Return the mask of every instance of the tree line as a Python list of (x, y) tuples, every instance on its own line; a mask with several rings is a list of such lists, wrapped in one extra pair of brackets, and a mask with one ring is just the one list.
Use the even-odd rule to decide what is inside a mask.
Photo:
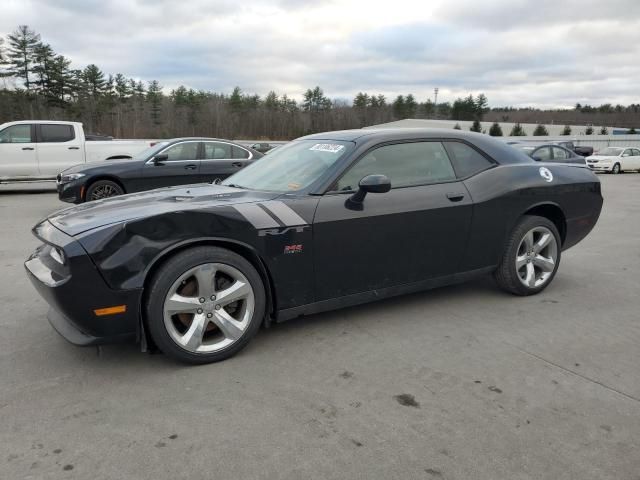
[[(219, 93), (180, 86), (167, 92), (157, 80), (145, 81), (129, 77), (121, 73), (107, 74), (94, 63), (80, 69), (73, 68), (70, 60), (57, 52), (28, 26), (22, 25), (0, 40), (0, 123), (13, 120), (38, 119), (81, 121), (88, 132), (101, 133), (123, 138), (150, 138), (188, 136), (206, 136), (242, 139), (288, 139), (321, 131), (356, 128), (409, 118), (432, 118), (475, 121), (474, 126), (484, 119), (497, 122), (488, 133), (498, 134), (499, 121), (529, 122), (530, 116), (537, 119), (530, 123), (554, 123), (554, 115), (567, 114), (563, 111), (546, 112), (533, 109), (491, 109), (486, 96), (482, 93), (435, 104), (431, 99), (421, 102), (411, 93), (401, 94), (390, 100), (381, 94), (358, 92), (352, 100), (329, 98), (319, 86), (305, 90), (301, 102), (273, 90), (264, 96), (243, 92), (239, 86), (230, 93)], [(576, 105), (575, 115), (631, 115), (628, 127), (638, 119), (638, 107)]]

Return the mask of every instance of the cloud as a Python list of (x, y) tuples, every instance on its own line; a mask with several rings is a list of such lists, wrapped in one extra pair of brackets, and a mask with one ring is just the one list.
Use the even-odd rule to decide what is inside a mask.
[(165, 0), (4, 0), (0, 26), (0, 35), (11, 32), (19, 24), (29, 24), (56, 50), (70, 58), (77, 69), (94, 62), (107, 73), (119, 73), (147, 81), (156, 79), (169, 90), (183, 84), (192, 88), (228, 92), (237, 84), (245, 91), (266, 94), (269, 90), (299, 98), (306, 89), (319, 84), (330, 97), (351, 98), (359, 91), (385, 94), (389, 98), (412, 92), (420, 101), (432, 97), (433, 87), (440, 87), (439, 99), (447, 101), (471, 93), (486, 92), (492, 105), (517, 105), (562, 106), (580, 103), (638, 103), (637, 84), (640, 68), (635, 62), (640, 53), (640, 3), (636, 0), (589, 1), (513, 0), (484, 1), (466, 0), (433, 0), (427, 3), (416, 0), (312, 0), (184, 0), (180, 2)]

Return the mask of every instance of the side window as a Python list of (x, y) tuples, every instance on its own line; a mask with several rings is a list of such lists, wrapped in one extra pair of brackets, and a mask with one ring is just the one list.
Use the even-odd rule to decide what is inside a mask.
[(70, 125), (48, 124), (42, 124), (40, 127), (40, 142), (47, 143), (59, 143), (71, 141), (75, 138), (74, 128)]
[(458, 178), (465, 178), (488, 168), (493, 164), (489, 160), (473, 148), (463, 143), (457, 142), (445, 142), (447, 150), (451, 155), (451, 160)]
[(561, 148), (553, 147), (553, 153), (554, 159), (565, 159), (569, 158), (566, 151), (562, 149)]
[(638, 149), (633, 149), (633, 155), (636, 156), (640, 156), (640, 150)]
[(535, 151), (532, 156), (535, 160), (542, 161), (547, 161), (551, 159), (551, 152), (549, 147), (542, 147)]
[(624, 157), (631, 156), (632, 154), (631, 149), (627, 149), (623, 152), (622, 156)]
[(168, 154), (168, 161), (189, 160), (196, 160), (198, 157), (198, 142), (188, 142), (184, 143), (180, 143), (169, 147), (161, 153)]
[(0, 132), (0, 143), (32, 143), (31, 134), (31, 125), (25, 124), (15, 125), (6, 128)]
[(455, 179), (455, 173), (445, 150), (441, 142), (416, 142), (390, 145), (380, 147), (367, 154), (356, 163), (337, 183), (337, 190), (357, 190), (359, 182), (363, 177), (372, 174), (384, 174), (390, 179), (393, 188), (441, 182)]
[(204, 159), (232, 159), (231, 150), (231, 145), (225, 143), (211, 142), (207, 142), (203, 145), (205, 145)]
[(249, 151), (246, 150), (240, 147), (233, 145), (231, 146), (232, 152), (232, 158), (235, 159), (248, 159), (250, 155)]

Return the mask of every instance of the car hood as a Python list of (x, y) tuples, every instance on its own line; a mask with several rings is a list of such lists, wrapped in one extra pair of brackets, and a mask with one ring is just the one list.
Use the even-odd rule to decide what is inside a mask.
[(55, 227), (67, 234), (74, 236), (92, 229), (148, 216), (153, 216), (165, 213), (199, 209), (226, 205), (270, 200), (280, 195), (276, 192), (265, 192), (246, 190), (218, 185), (206, 184), (198, 184), (185, 186), (164, 188), (138, 193), (134, 193), (95, 201), (62, 210), (51, 215), (47, 218)]
[(605, 156), (597, 155), (594, 155), (587, 157), (587, 160), (611, 160), (619, 157), (614, 156)]
[(77, 164), (68, 168), (61, 172), (61, 174), (80, 173), (86, 173), (92, 171), (90, 170), (99, 169), (104, 170), (105, 167), (109, 167), (111, 165), (115, 165), (120, 166), (130, 164), (138, 164), (142, 165), (144, 163), (138, 159), (111, 159), (109, 160), (102, 160), (85, 163)]

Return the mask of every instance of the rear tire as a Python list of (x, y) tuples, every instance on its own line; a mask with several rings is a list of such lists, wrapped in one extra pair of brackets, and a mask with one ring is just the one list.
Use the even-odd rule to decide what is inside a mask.
[(526, 215), (518, 223), (508, 238), (501, 263), (493, 274), (497, 283), (504, 290), (515, 295), (526, 296), (539, 293), (549, 285), (555, 276), (560, 262), (561, 254), (561, 241), (559, 233), (555, 224), (545, 217)]
[(202, 364), (220, 361), (232, 356), (245, 347), (258, 330), (265, 315), (266, 296), (262, 279), (252, 264), (240, 255), (220, 247), (196, 247), (182, 252), (171, 258), (155, 273), (148, 286), (144, 307), (150, 334), (158, 348), (173, 359), (192, 364)]
[(98, 180), (91, 184), (86, 191), (85, 201), (92, 201), (121, 195), (125, 193), (122, 187), (114, 181), (108, 180)]

